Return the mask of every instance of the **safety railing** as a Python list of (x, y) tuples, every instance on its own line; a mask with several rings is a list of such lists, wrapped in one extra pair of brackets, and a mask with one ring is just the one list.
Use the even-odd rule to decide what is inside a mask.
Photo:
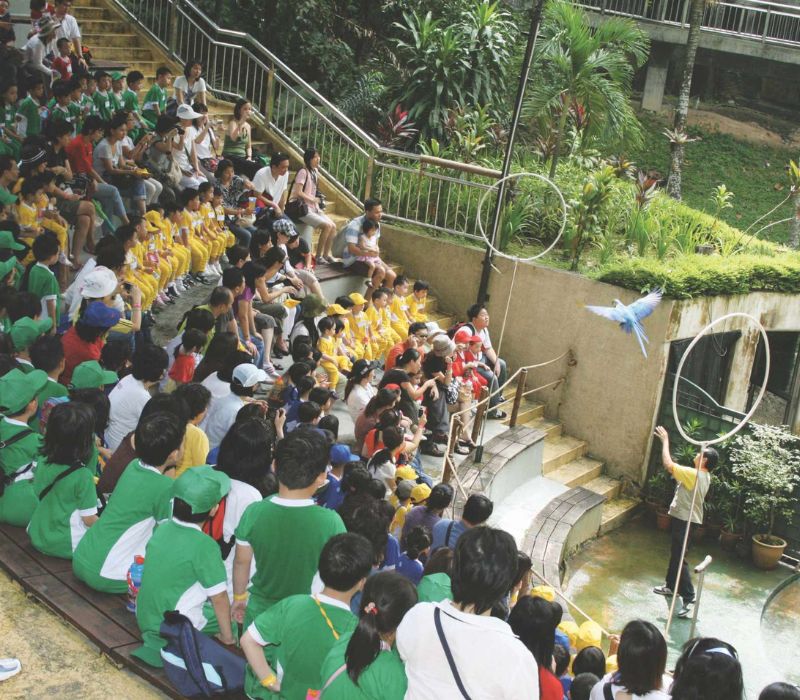
[[(177, 61), (197, 60), (203, 63), (206, 81), (217, 96), (231, 100), (242, 97), (252, 102), (256, 118), (299, 153), (312, 146), (321, 151), (323, 175), (355, 204), (373, 195), (383, 200), (385, 219), (411, 225), (429, 233), (443, 233), (480, 241), (475, 224), (480, 196), (500, 178), (499, 171), (398, 150), (383, 146), (249, 34), (223, 29), (188, 0), (112, 0)], [(487, 229), (491, 207), (483, 207)]]
[[(748, 0), (741, 2), (721, 2), (707, 3), (702, 24), (703, 30), (717, 32), (748, 39), (755, 39), (761, 42), (792, 46), (800, 46), (800, 7), (761, 0)], [(687, 27), (691, 0), (578, 0), (577, 4), (587, 9), (605, 14), (623, 16), (648, 21)]]
[[(490, 409), (498, 410), (511, 404), (509, 427), (515, 428), (523, 399), (535, 393), (548, 389), (555, 390), (566, 381), (568, 370), (577, 363), (571, 348), (552, 360), (519, 368), (492, 394), (485, 386), (478, 402), (450, 414), (447, 446), (443, 456), (442, 481), (447, 482), (454, 480), (463, 498), (467, 498), (468, 494), (457, 473), (457, 467), (453, 457), (456, 446), (466, 426), (472, 421), (470, 438), (473, 443), (479, 443), (490, 402), (492, 396), (499, 393), (502, 399)], [(527, 379), (529, 372), (546, 367), (553, 366), (566, 359), (564, 372), (556, 379), (530, 389), (527, 388)], [(506, 397), (505, 390), (515, 384), (514, 393)]]

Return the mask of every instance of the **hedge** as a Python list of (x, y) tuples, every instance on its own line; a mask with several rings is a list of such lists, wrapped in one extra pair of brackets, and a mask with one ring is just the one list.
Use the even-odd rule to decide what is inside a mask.
[(741, 294), (758, 291), (800, 294), (800, 254), (787, 253), (779, 256), (750, 255), (746, 254), (726, 257), (715, 255), (695, 255), (672, 258), (661, 261), (654, 258), (634, 258), (610, 264), (595, 275), (596, 279), (632, 290), (643, 291), (658, 287), (663, 289), (666, 296), (678, 299), (706, 296)]

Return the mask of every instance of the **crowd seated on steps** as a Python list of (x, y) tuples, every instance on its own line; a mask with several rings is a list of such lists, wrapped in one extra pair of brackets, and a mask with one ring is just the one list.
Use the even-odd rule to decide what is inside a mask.
[[(19, 56), (5, 33), (4, 62), (0, 84), (0, 320), (0, 463), (3, 475), (0, 522), (27, 529), (33, 546), (47, 555), (72, 560), (75, 576), (104, 595), (134, 594), (142, 644), (136, 655), (142, 662), (161, 667), (165, 640), (158, 631), (165, 612), (177, 609), (200, 631), (227, 645), (239, 644), (249, 663), (242, 681), (249, 697), (305, 698), (311, 689), (337, 698), (667, 698), (742, 698), (741, 668), (734, 648), (719, 639), (697, 639), (688, 643), (671, 677), (665, 676), (666, 643), (650, 621), (632, 620), (603, 654), (598, 625), (567, 621), (552, 589), (531, 583), (531, 560), (505, 531), (486, 526), (495, 506), (482, 494), (470, 494), (458, 519), (446, 518), (455, 490), (425, 474), (419, 453), (441, 456), (452, 411), (469, 411), (486, 386), (492, 395), (490, 419), (506, 417), (497, 407), (507, 368), (492, 347), (487, 309), (472, 306), (459, 326), (443, 330), (427, 319), (428, 283), (396, 275), (380, 254), (382, 203), (374, 199), (337, 234), (319, 187), (320, 152), (310, 146), (290, 187), (288, 156), (278, 153), (264, 162), (253, 152), (249, 102), (238, 100), (223, 133), (209, 117), (202, 63), (190, 59), (176, 81), (164, 65), (143, 97), (144, 74), (93, 72), (82, 51), (80, 30), (66, 0), (53, 7), (34, 1), (29, 39)], [(334, 264), (365, 280), (355, 293), (326, 301), (316, 273)], [(158, 312), (177, 303), (187, 311), (165, 348), (152, 342)], [(335, 402), (343, 402), (354, 425), (355, 443), (340, 440)], [(294, 228), (298, 222), (320, 230), (316, 250)], [(467, 419), (455, 449), (466, 455), (474, 448)], [(137, 557), (143, 557), (141, 583), (129, 591), (128, 574)], [(20, 671), (15, 660), (1, 660), (0, 680)], [(696, 476), (668, 464), (681, 489)], [(791, 689), (769, 688), (761, 698), (796, 697)]]

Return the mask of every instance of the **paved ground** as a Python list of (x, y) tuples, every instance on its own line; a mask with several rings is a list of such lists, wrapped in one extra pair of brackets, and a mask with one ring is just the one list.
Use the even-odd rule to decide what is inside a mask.
[[(800, 581), (796, 583), (775, 599), (762, 620), (762, 611), (770, 593), (793, 572), (783, 567), (771, 572), (759, 571), (750, 563), (720, 549), (717, 543), (710, 540), (692, 546), (689, 556), (690, 565), (696, 565), (709, 553), (714, 559), (708, 570), (700, 604), (697, 634), (701, 636), (715, 636), (734, 645), (742, 661), (748, 698), (757, 698), (761, 688), (774, 681), (800, 682), (800, 654), (797, 647), (797, 631), (800, 627)], [(652, 621), (663, 630), (668, 612), (668, 600), (651, 592), (652, 586), (661, 585), (669, 556), (670, 541), (667, 534), (645, 525), (638, 520), (591, 543), (567, 563), (569, 581), (564, 587), (565, 594), (611, 632), (620, 632), (626, 622), (637, 617)], [(690, 621), (675, 618), (670, 632), (668, 668), (673, 668), (679, 649), (689, 636)]]

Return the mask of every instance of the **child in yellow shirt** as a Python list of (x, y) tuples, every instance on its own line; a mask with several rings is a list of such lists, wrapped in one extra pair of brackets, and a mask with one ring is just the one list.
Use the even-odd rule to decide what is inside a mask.
[(391, 327), (403, 341), (408, 337), (408, 328), (414, 321), (409, 312), (409, 306), (406, 298), (409, 292), (409, 281), (407, 277), (403, 275), (398, 275), (393, 284), (393, 295), (389, 306), (391, 315)]
[[(340, 379), (340, 370), (349, 371), (352, 365), (348, 357), (342, 352), (336, 337), (336, 322), (330, 317), (323, 317), (317, 324), (320, 335), (317, 344), (317, 348), (321, 354), (320, 365), (325, 371), (328, 376), (328, 387), (334, 391)], [(339, 334), (343, 332), (344, 324), (340, 322)]]
[(408, 306), (408, 310), (413, 322), (427, 322), (428, 318), (425, 309), (429, 287), (429, 283), (422, 280), (417, 280), (413, 286), (413, 292), (405, 299)]
[(388, 299), (388, 289), (380, 287), (372, 292), (372, 302), (364, 313), (369, 321), (372, 340), (373, 359), (380, 359), (396, 344), (400, 342), (400, 337), (392, 329), (388, 321), (386, 310)]
[[(49, 199), (45, 193), (47, 186), (47, 178), (43, 176), (33, 176), (27, 178), (23, 181), (19, 190), (19, 200), (17, 206), (17, 220), (21, 228), (20, 236), (28, 245), (32, 245), (32, 240), (45, 230), (51, 231), (58, 238), (60, 253), (58, 261), (65, 265), (71, 266), (65, 255), (68, 243), (66, 222), (55, 212), (48, 209)], [(34, 259), (30, 252), (22, 263), (26, 265)]]
[(359, 292), (354, 292), (349, 295), (349, 300), (353, 303), (348, 320), (349, 327), (354, 343), (354, 356), (358, 359), (365, 359), (370, 360), (374, 359), (372, 337), (369, 320), (364, 312), (364, 308), (366, 304), (366, 300)]
[(236, 240), (235, 236), (227, 226), (225, 216), (223, 201), (223, 192), (218, 186), (214, 186), (211, 203), (216, 216), (216, 222), (218, 231), (224, 235), (225, 239), (225, 249), (230, 248), (236, 244)]
[(176, 299), (184, 289), (180, 278), (188, 271), (190, 263), (190, 255), (182, 256), (175, 249), (175, 244), (172, 237), (171, 224), (162, 216), (163, 210), (158, 204), (152, 204), (145, 217), (150, 226), (156, 229), (153, 234), (153, 238), (160, 260), (160, 264), (166, 264), (169, 268), (167, 290), (167, 295)]
[(219, 230), (217, 225), (216, 216), (212, 202), (213, 196), (213, 185), (208, 182), (203, 182), (198, 187), (198, 193), (200, 200), (200, 207), (199, 212), (202, 220), (203, 236), (208, 245), (210, 254), (208, 266), (211, 272), (221, 275), (222, 271), (220, 260), (226, 248), (226, 238)]
[(201, 240), (202, 226), (202, 221), (199, 214), (200, 202), (198, 191), (192, 188), (183, 189), (179, 199), (181, 207), (180, 224), (180, 238), (184, 245), (190, 250), (191, 258), (191, 277), (199, 282), (207, 282), (211, 271), (207, 268), (210, 256), (210, 251), (206, 243)]

